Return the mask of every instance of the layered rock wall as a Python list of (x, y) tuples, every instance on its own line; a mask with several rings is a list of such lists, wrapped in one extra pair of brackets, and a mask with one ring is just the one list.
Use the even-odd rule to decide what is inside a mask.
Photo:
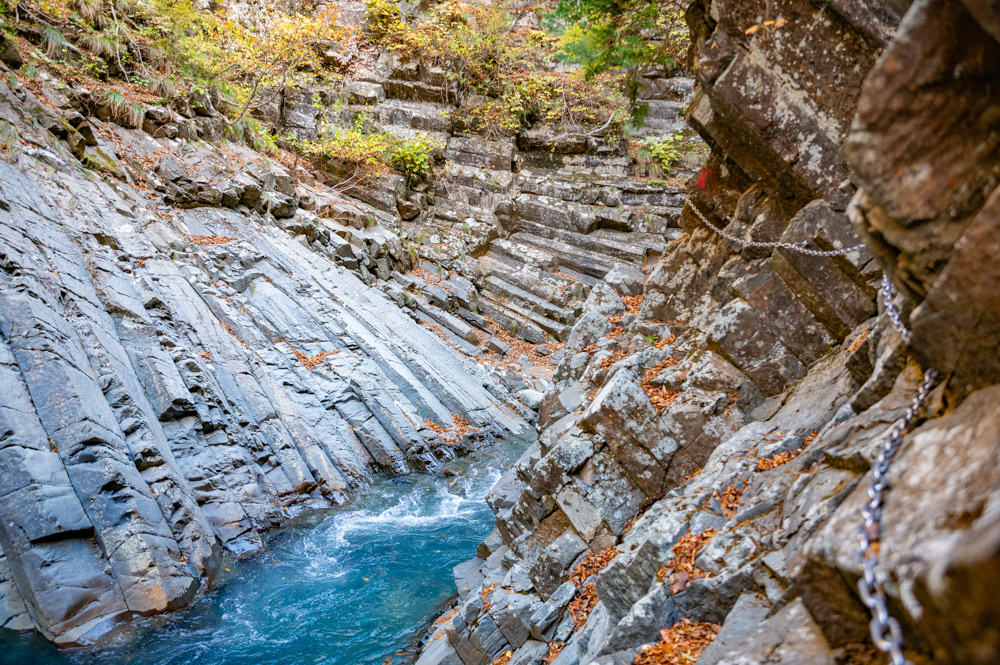
[[(923, 416), (892, 465), (879, 553), (890, 613), (901, 621), (904, 652), (914, 663), (995, 662), (997, 601), (984, 589), (998, 574), (996, 438), (993, 414), (997, 408), (997, 277), (987, 254), (996, 252), (997, 119), (995, 10), (974, 1), (918, 0), (907, 7), (893, 3), (729, 2), (713, 0), (689, 8), (698, 85), (687, 117), (714, 149), (681, 214), (682, 236), (672, 241), (645, 283), (638, 308), (611, 292), (591, 300), (573, 329), (540, 411), (541, 439), (490, 494), (498, 525), (472, 561), (455, 569), (461, 600), (429, 640), (420, 664), (553, 663), (557, 665), (629, 663), (666, 630), (687, 620), (722, 626), (698, 664), (880, 662), (869, 632), (870, 615), (858, 592), (857, 537), (870, 471), (892, 425), (911, 404), (926, 368), (942, 373)], [(912, 335), (899, 334), (876, 295), (884, 271), (895, 285)], [(733, 242), (708, 228), (709, 223), (744, 242)], [(846, 252), (834, 256), (803, 253), (799, 249)]]
[[(34, 87), (0, 85), (0, 116), (19, 136), (0, 163), (0, 450), (0, 625), (14, 630), (35, 629), (58, 644), (84, 643), (131, 615), (156, 613), (182, 606), (215, 577), (223, 555), (240, 556), (260, 550), (262, 533), (297, 514), (343, 503), (378, 471), (434, 470), (483, 441), (530, 435), (525, 412), (496, 381), (421, 326), (382, 293), (365, 285), (340, 259), (377, 244), (402, 256), (398, 239), (382, 229), (359, 230), (347, 240), (299, 205), (315, 193), (341, 196), (318, 185), (297, 191), (287, 170), (248, 150), (160, 138), (88, 117), (50, 81)], [(80, 163), (73, 153), (72, 137), (81, 136)]]

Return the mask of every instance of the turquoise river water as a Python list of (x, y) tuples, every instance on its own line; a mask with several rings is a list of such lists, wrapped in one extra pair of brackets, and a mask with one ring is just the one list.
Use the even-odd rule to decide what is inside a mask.
[(459, 475), (450, 478), (420, 474), (379, 479), (346, 507), (301, 519), (271, 535), (266, 552), (234, 563), (224, 582), (189, 607), (164, 617), (140, 619), (131, 631), (102, 646), (59, 651), (37, 636), (0, 635), (0, 662), (4, 665), (371, 665), (412, 662), (412, 646), (419, 630), (455, 591), (451, 569), (474, 554), (476, 546), (493, 528), (493, 516), (483, 497), (519, 451), (505, 445), (482, 451), (458, 463)]

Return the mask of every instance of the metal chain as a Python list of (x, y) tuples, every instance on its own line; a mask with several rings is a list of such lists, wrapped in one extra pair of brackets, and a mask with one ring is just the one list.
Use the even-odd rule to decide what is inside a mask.
[(878, 558), (884, 508), (884, 499), (888, 484), (888, 475), (892, 462), (905, 435), (911, 428), (937, 380), (937, 372), (933, 369), (928, 369), (917, 394), (903, 416), (894, 423), (872, 468), (872, 474), (862, 514), (864, 521), (858, 532), (858, 547), (855, 553), (855, 561), (863, 574), (858, 582), (858, 589), (862, 600), (872, 614), (870, 629), (873, 642), (878, 649), (888, 654), (891, 665), (911, 665), (902, 654), (902, 632), (898, 621), (889, 614), (884, 587), (884, 575), (876, 575), (875, 568)]
[[(871, 613), (870, 631), (874, 645), (889, 656), (891, 665), (911, 665), (902, 652), (903, 636), (899, 622), (889, 614), (884, 585), (885, 575), (876, 573), (889, 470), (905, 435), (912, 427), (938, 379), (937, 370), (927, 369), (917, 394), (904, 415), (894, 423), (873, 466), (865, 504), (862, 511), (863, 521), (858, 530), (858, 547), (855, 553), (855, 561), (862, 573), (857, 585), (862, 600)], [(687, 203), (706, 226), (721, 237), (746, 247), (779, 248), (814, 256), (836, 256), (848, 254), (863, 248), (862, 244), (835, 250), (816, 250), (806, 247), (807, 241), (796, 243), (749, 241), (729, 234), (712, 224), (688, 198)], [(897, 303), (898, 294), (884, 272), (880, 289), (887, 315), (906, 343), (910, 342), (912, 334), (901, 316)]]
[(897, 294), (889, 278), (887, 273), (883, 273), (881, 288), (881, 293), (887, 314), (895, 327), (903, 338), (904, 342), (909, 343), (912, 337), (912, 333), (903, 321), (896, 303)]
[[(885, 575), (875, 572), (878, 559), (889, 470), (906, 433), (911, 429), (938, 378), (938, 373), (932, 368), (925, 371), (923, 381), (904, 415), (894, 423), (873, 466), (865, 504), (862, 510), (863, 521), (858, 530), (858, 546), (855, 552), (855, 562), (861, 572), (858, 587), (860, 597), (872, 615), (869, 627), (874, 646), (889, 656), (891, 665), (912, 665), (905, 657), (902, 650), (903, 636), (899, 621), (890, 615), (884, 588)], [(887, 315), (906, 343), (910, 341), (912, 334), (903, 320), (896, 303), (897, 294), (887, 274), (883, 273), (881, 292)]]
[(722, 237), (732, 242), (738, 243), (747, 247), (770, 248), (781, 248), (812, 256), (828, 257), (845, 255), (864, 248), (864, 244), (833, 250), (816, 250), (807, 247), (809, 240), (804, 240), (797, 243), (779, 242), (769, 242), (746, 240), (729, 234), (717, 227), (708, 220), (691, 200), (687, 199), (687, 203), (703, 223), (711, 230)]
[[(748, 247), (769, 248), (781, 248), (809, 255), (827, 257), (845, 255), (865, 247), (862, 244), (834, 250), (816, 250), (805, 247), (807, 240), (796, 243), (754, 241), (742, 239), (727, 233), (711, 223), (688, 198), (686, 201), (699, 219), (711, 230), (725, 239)], [(903, 321), (896, 303), (897, 294), (886, 273), (882, 274), (881, 292), (887, 313), (893, 324), (900, 333), (906, 343), (910, 342), (912, 333)]]

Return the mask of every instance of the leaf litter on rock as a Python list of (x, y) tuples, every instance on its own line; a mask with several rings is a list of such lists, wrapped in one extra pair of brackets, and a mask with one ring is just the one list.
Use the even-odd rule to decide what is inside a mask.
[(685, 589), (694, 580), (711, 576), (708, 572), (698, 569), (695, 564), (695, 560), (698, 554), (718, 531), (713, 528), (696, 535), (688, 531), (672, 548), (674, 558), (671, 564), (662, 567), (657, 574), (659, 578), (669, 580), (671, 593), (677, 593)]
[(705, 650), (714, 640), (720, 629), (718, 625), (701, 622), (697, 623), (685, 618), (671, 627), (660, 630), (661, 639), (658, 643), (643, 647), (633, 661), (633, 665), (690, 665), (696, 662)]

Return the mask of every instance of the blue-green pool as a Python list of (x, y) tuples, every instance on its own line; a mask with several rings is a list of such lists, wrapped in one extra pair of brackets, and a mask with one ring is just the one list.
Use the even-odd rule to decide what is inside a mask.
[(485, 494), (518, 451), (506, 448), (483, 451), (459, 463), (460, 474), (451, 478), (418, 474), (406, 477), (382, 478), (347, 507), (302, 519), (272, 535), (267, 552), (229, 565), (228, 580), (189, 607), (168, 616), (138, 620), (130, 632), (103, 646), (59, 651), (37, 636), (0, 635), (0, 663), (60, 665), (358, 665), (413, 662), (411, 655), (402, 655), (426, 622), (455, 591), (451, 568), (474, 555), (475, 548), (493, 527), (493, 516), (484, 501)]

